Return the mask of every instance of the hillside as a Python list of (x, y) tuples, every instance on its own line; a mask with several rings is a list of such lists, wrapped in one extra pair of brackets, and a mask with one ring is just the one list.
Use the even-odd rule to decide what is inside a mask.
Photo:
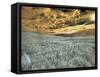
[(94, 24), (91, 24), (87, 25), (84, 26), (82, 25), (77, 25), (73, 27), (67, 27), (54, 30), (55, 31), (51, 34), (62, 36), (60, 35), (65, 36), (72, 36), (70, 37), (75, 36), (91, 36), (95, 35), (95, 28)]
[[(81, 35), (82, 34), (86, 35), (90, 34), (86, 32), (90, 32), (91, 34), (91, 35), (93, 35), (95, 31), (95, 14), (93, 10), (87, 10), (71, 9), (67, 9), (51, 8), (31, 7), (23, 7), (22, 10), (22, 23), (21, 21), (22, 25), (22, 31), (33, 32), (39, 32), (52, 34), (59, 35), (64, 34), (73, 35), (73, 34), (77, 35), (75, 34), (79, 35), (77, 34)], [(92, 34), (91, 32), (91, 28), (92, 30)]]

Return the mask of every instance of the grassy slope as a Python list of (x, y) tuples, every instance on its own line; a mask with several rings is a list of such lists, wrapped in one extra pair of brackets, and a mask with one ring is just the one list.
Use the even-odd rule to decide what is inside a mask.
[[(22, 54), (23, 56), (23, 52), (27, 53), (27, 54), (30, 58), (32, 64), (28, 67), (24, 64), (22, 63), (23, 70), (30, 70), (47, 69), (64, 68), (68, 68), (81, 67), (91, 67), (95, 65), (95, 42), (94, 37), (68, 37), (54, 36), (37, 33), (27, 32), (23, 32), (22, 35)], [(25, 60), (21, 60), (24, 61), (25, 61), (27, 65), (27, 63), (29, 61)]]

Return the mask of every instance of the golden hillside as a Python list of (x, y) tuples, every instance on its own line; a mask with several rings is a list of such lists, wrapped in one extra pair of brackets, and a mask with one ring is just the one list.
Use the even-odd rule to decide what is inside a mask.
[(82, 35), (80, 34), (88, 35), (86, 34), (94, 35), (95, 31), (95, 12), (92, 10), (84, 10), (74, 9), (70, 9), (62, 8), (64, 9), (56, 8), (47, 8), (41, 7), (43, 8), (39, 7), (23, 7), (21, 11), (22, 15), (21, 13), (22, 18), (21, 16), (22, 22), (21, 21), (22, 25), (22, 31), (25, 31), (40, 32), (52, 34), (58, 35), (62, 34), (66, 34), (70, 35), (75, 34), (75, 35), (77, 34)]

